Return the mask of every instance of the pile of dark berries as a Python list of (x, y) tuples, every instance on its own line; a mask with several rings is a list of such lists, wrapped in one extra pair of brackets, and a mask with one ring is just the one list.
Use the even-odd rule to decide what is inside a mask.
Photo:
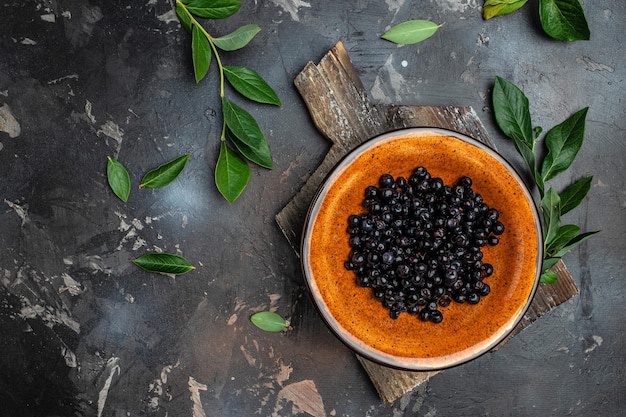
[(493, 265), (483, 262), (482, 246), (497, 245), (505, 226), (498, 220), (499, 212), (486, 204), (480, 195), (472, 190), (472, 180), (468, 177), (461, 177), (454, 186), (446, 186), (441, 178), (432, 177), (425, 167), (417, 167), (408, 179), (385, 174), (380, 177), (378, 186), (367, 186), (363, 203), (367, 213), (350, 215), (348, 221), (349, 244), (352, 249), (344, 267), (355, 272), (357, 284), (372, 289), (374, 297), (390, 310), (390, 317), (395, 319), (403, 312), (418, 316), (422, 321), (442, 322), (443, 316), (439, 308), (448, 306), (451, 302), (476, 304), (490, 292), (490, 286), (483, 280), (493, 274)]

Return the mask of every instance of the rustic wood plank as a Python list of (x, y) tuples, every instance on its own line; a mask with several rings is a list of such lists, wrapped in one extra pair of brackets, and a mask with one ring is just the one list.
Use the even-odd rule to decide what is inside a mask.
[[(294, 82), (305, 102), (316, 127), (332, 144), (326, 157), (299, 192), (276, 216), (276, 220), (295, 252), (299, 255), (301, 233), (308, 206), (326, 175), (343, 156), (359, 144), (382, 133), (403, 128), (426, 126), (444, 128), (463, 133), (495, 148), (494, 144), (472, 107), (434, 106), (376, 105), (371, 103), (343, 45), (339, 43), (323, 57), (317, 65), (309, 62)], [(368, 374), (379, 394), (385, 402), (392, 402), (425, 382), (438, 372), (415, 372), (393, 369), (373, 362), (357, 355), (358, 359)], [(512, 337), (551, 309), (579, 293), (566, 267), (561, 262), (553, 268), (559, 277), (558, 284), (540, 285), (527, 313), (511, 334), (493, 350), (498, 349)]]
[(382, 400), (388, 403), (392, 403), (406, 393), (427, 382), (430, 378), (439, 373), (438, 371), (426, 372), (416, 372), (393, 369), (378, 364), (358, 355), (355, 355), (365, 370)]

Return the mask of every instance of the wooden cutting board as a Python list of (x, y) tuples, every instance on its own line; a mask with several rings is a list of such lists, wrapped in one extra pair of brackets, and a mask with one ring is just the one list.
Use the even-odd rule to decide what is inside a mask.
[[(276, 216), (276, 220), (295, 252), (299, 257), (301, 235), (307, 211), (315, 193), (326, 175), (339, 160), (351, 150), (363, 142), (382, 133), (403, 128), (416, 127), (439, 127), (461, 132), (494, 148), (494, 144), (472, 107), (434, 106), (416, 106), (372, 104), (343, 45), (340, 41), (316, 64), (309, 62), (296, 78), (294, 82), (306, 104), (315, 125), (322, 134), (333, 143), (324, 160), (307, 181), (301, 190)], [(379, 394), (385, 402), (393, 402), (407, 392), (424, 383), (438, 372), (416, 372), (393, 369), (376, 363), (357, 355), (358, 359), (368, 374)], [(564, 264), (560, 262), (553, 268), (559, 277), (558, 283), (550, 285), (540, 285), (529, 309), (524, 317), (508, 338), (493, 349), (495, 351), (512, 337), (550, 310), (579, 293), (577, 288)]]

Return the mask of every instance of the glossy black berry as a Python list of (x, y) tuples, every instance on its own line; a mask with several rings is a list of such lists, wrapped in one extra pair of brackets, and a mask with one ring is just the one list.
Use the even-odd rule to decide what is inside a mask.
[(393, 187), (395, 181), (392, 175), (388, 174), (384, 174), (379, 178), (379, 183), (381, 188), (389, 188)]

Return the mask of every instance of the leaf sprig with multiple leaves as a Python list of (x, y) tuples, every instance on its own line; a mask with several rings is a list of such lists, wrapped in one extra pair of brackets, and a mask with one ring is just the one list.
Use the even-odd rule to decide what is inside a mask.
[(220, 52), (237, 50), (246, 46), (260, 30), (259, 26), (254, 24), (245, 25), (224, 36), (212, 37), (196, 18), (215, 19), (223, 19), (231, 16), (239, 10), (241, 3), (237, 0), (176, 0), (176, 12), (182, 26), (191, 32), (191, 48), (195, 79), (198, 84), (207, 74), (214, 56), (219, 74), (219, 92), (221, 100), (223, 121), (220, 140), (221, 144), (215, 171), (215, 183), (220, 193), (231, 203), (237, 199), (245, 188), (250, 178), (250, 168), (247, 161), (268, 169), (274, 168), (267, 139), (252, 115), (227, 98), (225, 94), (225, 81), (236, 91), (246, 98), (258, 103), (280, 106), (281, 102), (275, 92), (259, 74), (253, 70), (242, 66), (227, 66), (222, 63)]
[[(545, 33), (554, 39), (568, 41), (589, 40), (590, 36), (590, 32), (582, 6), (578, 0), (539, 0), (539, 14), (541, 25)], [(526, 4), (528, 0), (485, 0), (483, 8), (483, 18), (487, 20), (497, 16), (508, 14), (516, 11)]]
[(580, 233), (579, 226), (561, 223), (562, 216), (574, 209), (583, 201), (591, 187), (592, 176), (582, 178), (569, 186), (559, 194), (552, 187), (545, 191), (546, 182), (568, 169), (574, 160), (583, 143), (585, 128), (585, 119), (588, 109), (587, 107), (575, 113), (562, 123), (552, 128), (545, 136), (544, 141), (547, 152), (541, 163), (535, 157), (538, 139), (542, 132), (541, 128), (532, 126), (528, 99), (518, 87), (501, 77), (496, 77), (493, 92), (493, 105), (496, 122), (504, 134), (511, 138), (534, 178), (541, 197), (540, 205), (544, 221), (543, 225), (544, 255), (541, 280), (544, 283), (554, 283), (557, 279), (557, 274), (550, 270), (566, 253), (599, 231)]

